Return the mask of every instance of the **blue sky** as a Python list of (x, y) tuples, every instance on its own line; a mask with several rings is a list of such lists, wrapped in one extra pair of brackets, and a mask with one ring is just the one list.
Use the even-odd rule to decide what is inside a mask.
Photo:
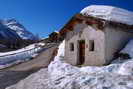
[(42, 37), (44, 37), (46, 36), (53, 31), (58, 30), (63, 27), (68, 20), (76, 13), (80, 12), (84, 7), (94, 4), (99, 5), (110, 5), (119, 7), (127, 9), (131, 11), (133, 11), (133, 0), (1, 0), (0, 3), (0, 19), (7, 19), (14, 18), (24, 25), (29, 31), (35, 33), (33, 34), (38, 34)]

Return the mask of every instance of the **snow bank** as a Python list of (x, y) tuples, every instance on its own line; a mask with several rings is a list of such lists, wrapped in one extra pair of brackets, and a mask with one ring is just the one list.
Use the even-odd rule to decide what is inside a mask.
[(126, 45), (124, 49), (122, 49), (120, 53), (127, 54), (132, 58), (133, 58), (133, 40), (130, 40), (127, 45)]
[[(48, 68), (50, 73), (56, 75), (56, 72), (58, 76), (58, 74), (62, 75), (63, 72), (62, 71), (66, 71), (64, 69), (60, 68), (62, 70), (60, 71), (58, 71), (58, 67), (61, 66), (67, 66), (65, 67), (69, 66), (70, 66), (70, 65), (62, 61), (59, 60), (62, 60), (64, 56), (64, 53), (65, 49), (64, 51), (65, 47), (65, 41), (64, 41), (59, 45), (58, 49), (58, 53), (56, 57), (53, 59), (55, 60), (50, 63)], [(69, 69), (69, 68), (68, 67), (68, 69)]]
[(56, 74), (58, 76), (59, 74), (59, 76), (63, 75), (67, 75), (64, 73), (76, 73), (74, 72), (78, 70), (77, 67), (75, 67), (69, 64), (62, 60), (64, 56), (64, 53), (65, 49), (64, 51), (65, 45), (65, 41), (64, 41), (60, 44), (59, 48), (58, 53), (54, 60), (54, 61), (51, 62), (48, 67), (48, 72), (52, 75), (54, 76), (52, 77), (56, 77)]
[(64, 58), (65, 46), (65, 41), (64, 41), (59, 45), (58, 52), (58, 53), (54, 60), (57, 60), (62, 58), (63, 56)]
[(132, 77), (133, 73), (133, 60), (129, 61), (128, 61), (122, 64), (118, 72), (119, 74), (126, 75), (131, 75)]
[(111, 6), (99, 5), (93, 5), (89, 6), (85, 8), (81, 11), (81, 14), (88, 16), (91, 16), (99, 18), (110, 21), (118, 22), (123, 23), (129, 25), (133, 25), (133, 12), (128, 11), (123, 9)]
[(133, 77), (131, 76), (125, 76), (117, 74), (111, 73), (97, 73), (89, 74), (81, 72), (75, 71), (75, 73), (71, 74), (72, 73), (66, 75), (56, 76), (56, 78), (52, 78), (54, 77), (50, 75), (49, 74), (47, 70), (48, 69), (43, 69), (38, 72), (34, 74), (31, 75), (25, 79), (14, 85), (7, 88), (5, 89), (132, 89), (133, 87)]
[(63, 48), (62, 51), (60, 51), (60, 47), (61, 48), (65, 47), (63, 46), (66, 44), (62, 43), (59, 47), (59, 53), (57, 56), (60, 59), (57, 59), (53, 61), (53, 63), (52, 61), (48, 67), (48, 72), (50, 75), (50, 82), (51, 86), (55, 86), (52, 88), (57, 89), (128, 89), (133, 88), (133, 77), (131, 76), (129, 76), (133, 74), (133, 70), (132, 63), (133, 65), (133, 60), (129, 60), (124, 62), (125, 63), (120, 62), (118, 63), (114, 63), (107, 66), (98, 67), (94, 66), (81, 67), (81, 68), (76, 67), (69, 64), (64, 61), (62, 61), (62, 58), (60, 52), (61, 52), (63, 52)]
[(35, 48), (35, 44), (31, 44), (33, 45), (30, 45), (21, 49), (15, 50), (16, 51), (3, 52), (1, 53), (0, 51), (0, 56), (10, 55), (13, 54), (18, 53), (23, 51), (30, 50), (34, 48)]
[(31, 45), (30, 45), (24, 48), (14, 51), (7, 52), (3, 53), (0, 53), (0, 69), (2, 69), (13, 65), (16, 64), (27, 61), (36, 56), (37, 56), (39, 51), (41, 51), (42, 48), (39, 46), (40, 44), (41, 43), (37, 44), (36, 43)]
[(117, 73), (119, 69), (120, 65), (121, 64), (109, 64), (111, 65), (100, 67), (92, 66), (82, 67), (81, 66), (80, 71), (91, 74), (92, 73), (103, 73), (107, 72), (112, 73)]

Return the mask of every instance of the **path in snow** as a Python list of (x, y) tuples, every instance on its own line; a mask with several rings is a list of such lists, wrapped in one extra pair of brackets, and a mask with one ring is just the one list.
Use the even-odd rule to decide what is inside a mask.
[(0, 89), (4, 89), (6, 87), (14, 84), (23, 79), (32, 73), (40, 69), (40, 68), (48, 66), (49, 62), (49, 60), (51, 57), (53, 50), (58, 46), (54, 46), (50, 48), (49, 48), (44, 51), (39, 55), (35, 58), (29, 61), (16, 65), (13, 66), (9, 68), (4, 69), (0, 71)]
[(49, 62), (50, 59), (53, 51), (57, 46), (54, 46), (54, 47), (47, 49), (44, 51), (39, 55), (33, 59), (28, 61), (14, 66), (9, 68), (7, 68), (7, 70), (20, 71), (25, 71), (30, 70), (34, 68), (40, 68), (48, 66)]

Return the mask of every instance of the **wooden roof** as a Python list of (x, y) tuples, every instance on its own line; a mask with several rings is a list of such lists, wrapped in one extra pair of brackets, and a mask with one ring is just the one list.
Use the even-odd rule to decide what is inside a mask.
[(105, 26), (109, 25), (115, 27), (119, 27), (124, 29), (129, 32), (133, 32), (133, 25), (129, 25), (125, 24), (118, 22), (120, 23), (116, 22), (109, 21), (102, 19), (90, 16), (85, 16), (81, 14), (77, 14), (73, 16), (63, 28), (59, 31), (61, 35), (65, 35), (67, 32), (72, 31), (75, 24), (82, 23), (84, 20), (86, 24), (91, 25), (96, 24), (96, 25), (99, 30), (103, 30)]

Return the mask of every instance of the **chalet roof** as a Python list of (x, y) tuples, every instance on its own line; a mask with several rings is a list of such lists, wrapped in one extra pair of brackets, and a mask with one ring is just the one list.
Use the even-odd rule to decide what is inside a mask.
[(91, 25), (96, 24), (97, 28), (102, 30), (107, 24), (108, 24), (114, 27), (118, 27), (123, 28), (122, 30), (129, 32), (133, 32), (133, 12), (128, 11), (123, 9), (110, 6), (96, 5), (93, 5), (89, 6), (85, 8), (79, 13), (73, 16), (64, 27), (60, 30), (60, 34), (63, 35), (65, 35), (68, 31), (72, 31), (75, 24), (80, 23), (82, 23), (82, 21), (85, 21), (87, 24), (93, 26)]
[(92, 16), (98, 18), (104, 19), (104, 20), (116, 22), (129, 25), (133, 25), (133, 12), (123, 9), (111, 6), (99, 5), (93, 5), (89, 6), (83, 9), (80, 13), (86, 16)]

